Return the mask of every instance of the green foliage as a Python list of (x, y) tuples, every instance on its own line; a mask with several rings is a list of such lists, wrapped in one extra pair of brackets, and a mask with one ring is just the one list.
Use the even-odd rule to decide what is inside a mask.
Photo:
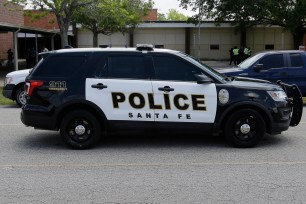
[(167, 14), (164, 14), (158, 13), (158, 18), (156, 18), (160, 21), (187, 21), (188, 19), (188, 17), (187, 16), (183, 14), (178, 12), (178, 11), (174, 9), (170, 9)]
[(183, 14), (178, 12), (178, 11), (174, 9), (170, 9), (167, 15), (167, 20), (172, 21), (176, 21), (176, 20), (181, 21), (185, 21), (189, 18)]
[(98, 34), (111, 35), (112, 33), (119, 32), (124, 33), (129, 31), (129, 29), (133, 29), (141, 20), (142, 16), (146, 15), (149, 9), (152, 8), (152, 2), (150, 1), (146, 2), (142, 0), (97, 0), (92, 4), (88, 5), (77, 11), (73, 17), (73, 20), (75, 23), (79, 23), (84, 27), (92, 31), (94, 35), (93, 44), (94, 47), (98, 46), (97, 37)]
[(293, 35), (294, 39), (295, 47), (302, 43), (303, 33), (305, 32), (306, 24), (306, 0), (230, 0), (180, 0), (182, 8), (190, 8), (194, 11), (200, 11), (189, 19), (190, 22), (196, 23), (203, 19), (215, 20), (216, 22), (227, 21), (231, 21), (236, 25), (239, 30), (245, 31), (245, 29), (259, 24), (268, 25), (279, 25), (290, 31)]
[[(32, 1), (24, 0), (9, 0), (9, 3), (15, 4), (36, 10), (45, 11), (48, 11), (54, 13), (57, 19), (58, 24), (60, 29), (61, 39), (61, 43), (62, 47), (63, 47), (68, 44), (68, 34), (67, 36), (69, 26), (71, 22), (71, 18), (73, 14), (76, 10), (80, 9), (85, 6), (91, 4), (97, 0), (30, 0)], [(26, 15), (32, 15), (32, 20), (38, 19), (48, 14), (45, 13), (47, 12), (43, 12), (40, 14), (30, 14), (30, 12), (26, 12)]]

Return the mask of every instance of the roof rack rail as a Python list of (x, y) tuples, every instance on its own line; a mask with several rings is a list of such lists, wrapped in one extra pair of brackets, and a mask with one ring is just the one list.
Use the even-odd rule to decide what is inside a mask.
[(154, 49), (153, 50), (153, 45), (151, 44), (137, 44), (136, 46), (136, 50), (141, 51), (153, 51)]

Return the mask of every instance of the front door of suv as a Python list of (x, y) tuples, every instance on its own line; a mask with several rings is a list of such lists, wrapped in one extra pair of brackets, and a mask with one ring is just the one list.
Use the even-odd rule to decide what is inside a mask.
[(148, 93), (152, 93), (152, 87), (149, 75), (149, 70), (146, 64), (146, 58), (140, 53), (124, 53), (120, 54), (111, 54), (105, 57), (99, 64), (94, 78), (88, 78), (86, 81), (86, 99), (98, 105), (104, 113), (109, 123), (110, 127), (114, 130), (129, 129), (138, 131), (141, 128), (148, 130), (153, 127), (154, 117), (154, 110), (150, 109), (147, 102)]
[(155, 77), (152, 81), (154, 96), (154, 100), (151, 101), (151, 105), (154, 106), (155, 114), (155, 122), (157, 130), (163, 131), (171, 129), (180, 131), (189, 131), (197, 128), (206, 129), (204, 128), (210, 129), (215, 119), (217, 104), (217, 96), (215, 83), (197, 84), (195, 74), (203, 74), (203, 70), (198, 68), (177, 56), (164, 54), (162, 55), (152, 55), (153, 61), (154, 63)]

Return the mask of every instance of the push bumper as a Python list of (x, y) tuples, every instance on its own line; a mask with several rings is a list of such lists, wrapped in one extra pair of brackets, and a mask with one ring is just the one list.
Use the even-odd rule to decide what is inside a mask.
[(15, 87), (15, 85), (13, 84), (7, 84), (7, 85), (3, 87), (2, 94), (4, 97), (8, 98), (13, 100), (14, 96), (13, 98), (13, 91)]
[(292, 113), (291, 117), (290, 126), (297, 126), (301, 120), (302, 115), (303, 111), (303, 102), (302, 95), (297, 85), (293, 84), (294, 85), (289, 85), (279, 81), (276, 82), (284, 89), (287, 94), (288, 98), (289, 96), (289, 101), (292, 108)]

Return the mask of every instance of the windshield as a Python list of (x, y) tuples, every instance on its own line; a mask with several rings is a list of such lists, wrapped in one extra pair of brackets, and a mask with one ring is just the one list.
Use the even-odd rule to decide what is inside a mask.
[(210, 75), (214, 77), (220, 81), (226, 81), (227, 76), (224, 75), (218, 72), (214, 69), (203, 63), (195, 58), (184, 53), (180, 52), (179, 55), (187, 60), (192, 63), (196, 65), (206, 72)]
[(258, 54), (257, 54), (245, 60), (238, 65), (238, 67), (242, 69), (246, 69), (248, 68), (261, 58), (264, 54), (262, 53)]

